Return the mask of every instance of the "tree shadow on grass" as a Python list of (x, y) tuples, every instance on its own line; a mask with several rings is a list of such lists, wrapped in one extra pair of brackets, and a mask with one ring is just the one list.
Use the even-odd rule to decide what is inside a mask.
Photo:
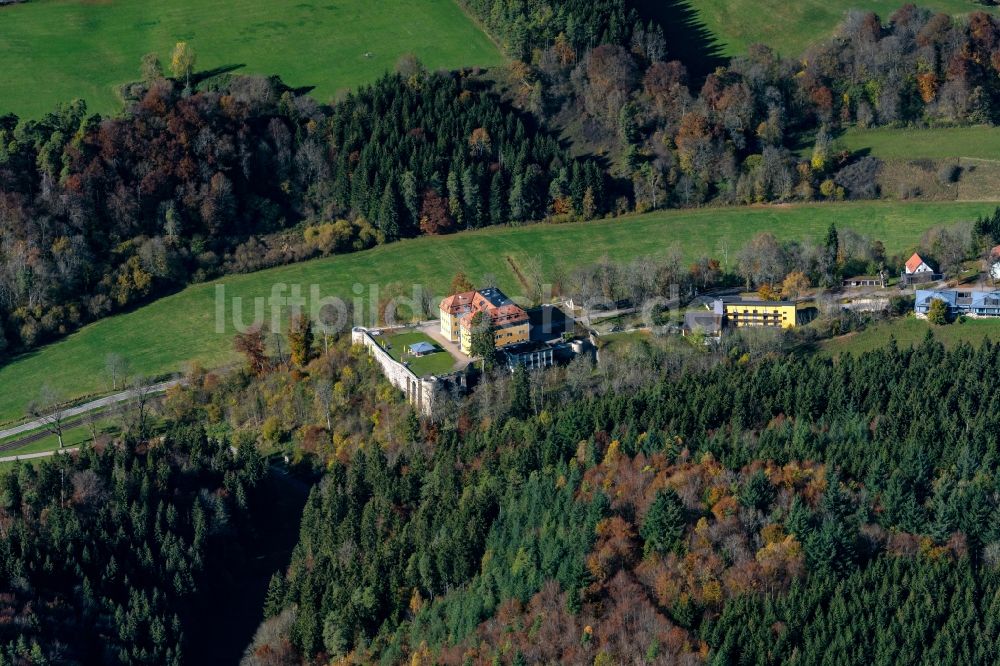
[(196, 85), (201, 82), (211, 78), (232, 72), (243, 68), (247, 65), (241, 63), (224, 65), (210, 69), (192, 73), (191, 78), (192, 84)]
[(702, 21), (693, 7), (690, 0), (632, 0), (631, 4), (645, 23), (651, 20), (662, 27), (667, 42), (668, 58), (680, 60), (688, 69), (691, 89), (699, 90), (707, 76), (717, 68), (725, 65), (728, 61), (717, 38)]

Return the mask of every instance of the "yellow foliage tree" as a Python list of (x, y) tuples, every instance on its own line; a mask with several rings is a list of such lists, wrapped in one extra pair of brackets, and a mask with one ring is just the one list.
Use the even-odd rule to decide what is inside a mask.
[(196, 61), (196, 54), (192, 46), (185, 42), (178, 42), (173, 49), (171, 60), (171, 69), (176, 79), (184, 78), (186, 87), (190, 87), (190, 76), (193, 71)]
[(763, 284), (758, 290), (758, 294), (761, 299), (768, 301), (775, 301), (780, 300), (780, 294), (775, 290), (773, 286), (769, 284)]
[(782, 284), (781, 295), (786, 298), (796, 298), (807, 290), (810, 286), (810, 282), (807, 276), (802, 271), (791, 271), (785, 278)]

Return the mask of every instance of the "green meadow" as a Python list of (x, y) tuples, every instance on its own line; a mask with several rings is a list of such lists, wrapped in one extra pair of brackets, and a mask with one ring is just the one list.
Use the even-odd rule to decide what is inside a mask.
[(291, 86), (315, 86), (313, 93), (321, 101), (328, 101), (337, 91), (369, 82), (393, 67), (400, 55), (413, 52), (431, 69), (497, 65), (502, 57), (487, 36), (468, 18), (453, 0), (228, 0), (224, 2), (202, 2), (195, 0), (32, 0), (28, 3), (0, 7), (0, 59), (2, 63), (0, 113), (11, 112), (34, 118), (73, 98), (85, 98), (91, 110), (106, 113), (118, 110), (116, 87), (138, 77), (140, 58), (148, 52), (156, 52), (167, 68), (174, 43), (187, 40), (197, 51), (197, 70), (239, 65), (238, 72), (280, 76)]
[[(885, 20), (904, 4), (903, 0), (889, 2), (876, 0), (801, 0), (797, 2), (787, 2), (783, 0), (686, 0), (686, 4), (696, 12), (697, 17), (716, 38), (721, 50), (727, 55), (737, 55), (746, 52), (748, 46), (754, 43), (764, 43), (784, 55), (794, 57), (800, 55), (810, 44), (828, 37), (849, 10), (873, 11)], [(917, 5), (941, 12), (956, 15), (978, 11), (997, 12), (996, 8), (966, 0), (921, 0)]]
[(837, 142), (851, 152), (864, 151), (883, 159), (928, 159), (971, 158), (993, 160), (1000, 160), (1000, 129), (988, 126), (921, 129), (874, 129), (870, 130), (850, 129), (837, 138)]
[(982, 319), (967, 319), (963, 322), (958, 321), (942, 326), (935, 326), (924, 320), (912, 316), (883, 322), (856, 333), (849, 334), (824, 341), (821, 346), (821, 352), (835, 357), (845, 353), (859, 354), (886, 346), (893, 337), (900, 348), (906, 348), (922, 342), (929, 330), (936, 339), (949, 348), (963, 342), (977, 345), (987, 338), (1000, 343), (1000, 320)]
[[(530, 225), (516, 228), (500, 228), (407, 240), (361, 252), (315, 260), (195, 285), (136, 310), (93, 323), (62, 340), (18, 358), (0, 369), (0, 422), (19, 417), (44, 382), (60, 387), (67, 398), (108, 390), (104, 372), (106, 354), (113, 351), (126, 356), (135, 372), (153, 374), (181, 370), (188, 360), (215, 367), (233, 361), (233, 297), (241, 298), (244, 324), (254, 320), (253, 298), (267, 299), (275, 284), (301, 285), (302, 296), (309, 296), (310, 286), (315, 284), (321, 297), (336, 295), (358, 300), (363, 312), (375, 289), (410, 293), (413, 284), (420, 284), (437, 297), (443, 296), (455, 273), (463, 270), (476, 284), (491, 276), (513, 297), (523, 292), (522, 278), (534, 272), (553, 282), (575, 267), (603, 259), (623, 262), (638, 256), (662, 256), (675, 244), (691, 261), (703, 254), (734, 261), (739, 248), (756, 233), (767, 230), (784, 239), (820, 240), (831, 222), (883, 241), (890, 255), (913, 249), (923, 231), (935, 225), (971, 219), (996, 207), (994, 203), (870, 203), (858, 203), (679, 210), (582, 223)], [(221, 327), (217, 327), (216, 287), (225, 288)]]

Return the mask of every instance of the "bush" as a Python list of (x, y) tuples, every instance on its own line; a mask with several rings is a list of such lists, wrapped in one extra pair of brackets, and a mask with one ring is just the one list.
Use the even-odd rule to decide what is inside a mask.
[(866, 156), (844, 167), (834, 175), (834, 180), (837, 185), (844, 188), (849, 198), (854, 199), (870, 199), (878, 197), (879, 191), (877, 180), (882, 164), (876, 157)]
[(902, 316), (912, 311), (915, 300), (913, 296), (903, 295), (890, 296), (888, 310), (891, 316)]
[(945, 302), (939, 299), (934, 299), (931, 303), (929, 308), (927, 317), (929, 322), (935, 325), (944, 325), (948, 323), (948, 317), (949, 313), (947, 305)]
[(958, 164), (952, 163), (948, 163), (943, 165), (938, 169), (937, 176), (939, 182), (943, 185), (951, 184), (956, 182), (959, 180), (962, 170)]

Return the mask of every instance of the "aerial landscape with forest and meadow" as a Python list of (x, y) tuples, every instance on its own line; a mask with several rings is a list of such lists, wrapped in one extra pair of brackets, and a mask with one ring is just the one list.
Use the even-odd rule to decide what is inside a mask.
[(800, 0), (340, 0), (336, 2), (144, 0), (0, 0), (0, 666), (233, 664), (241, 666), (623, 664), (1000, 664), (1000, 7), (991, 0)]

